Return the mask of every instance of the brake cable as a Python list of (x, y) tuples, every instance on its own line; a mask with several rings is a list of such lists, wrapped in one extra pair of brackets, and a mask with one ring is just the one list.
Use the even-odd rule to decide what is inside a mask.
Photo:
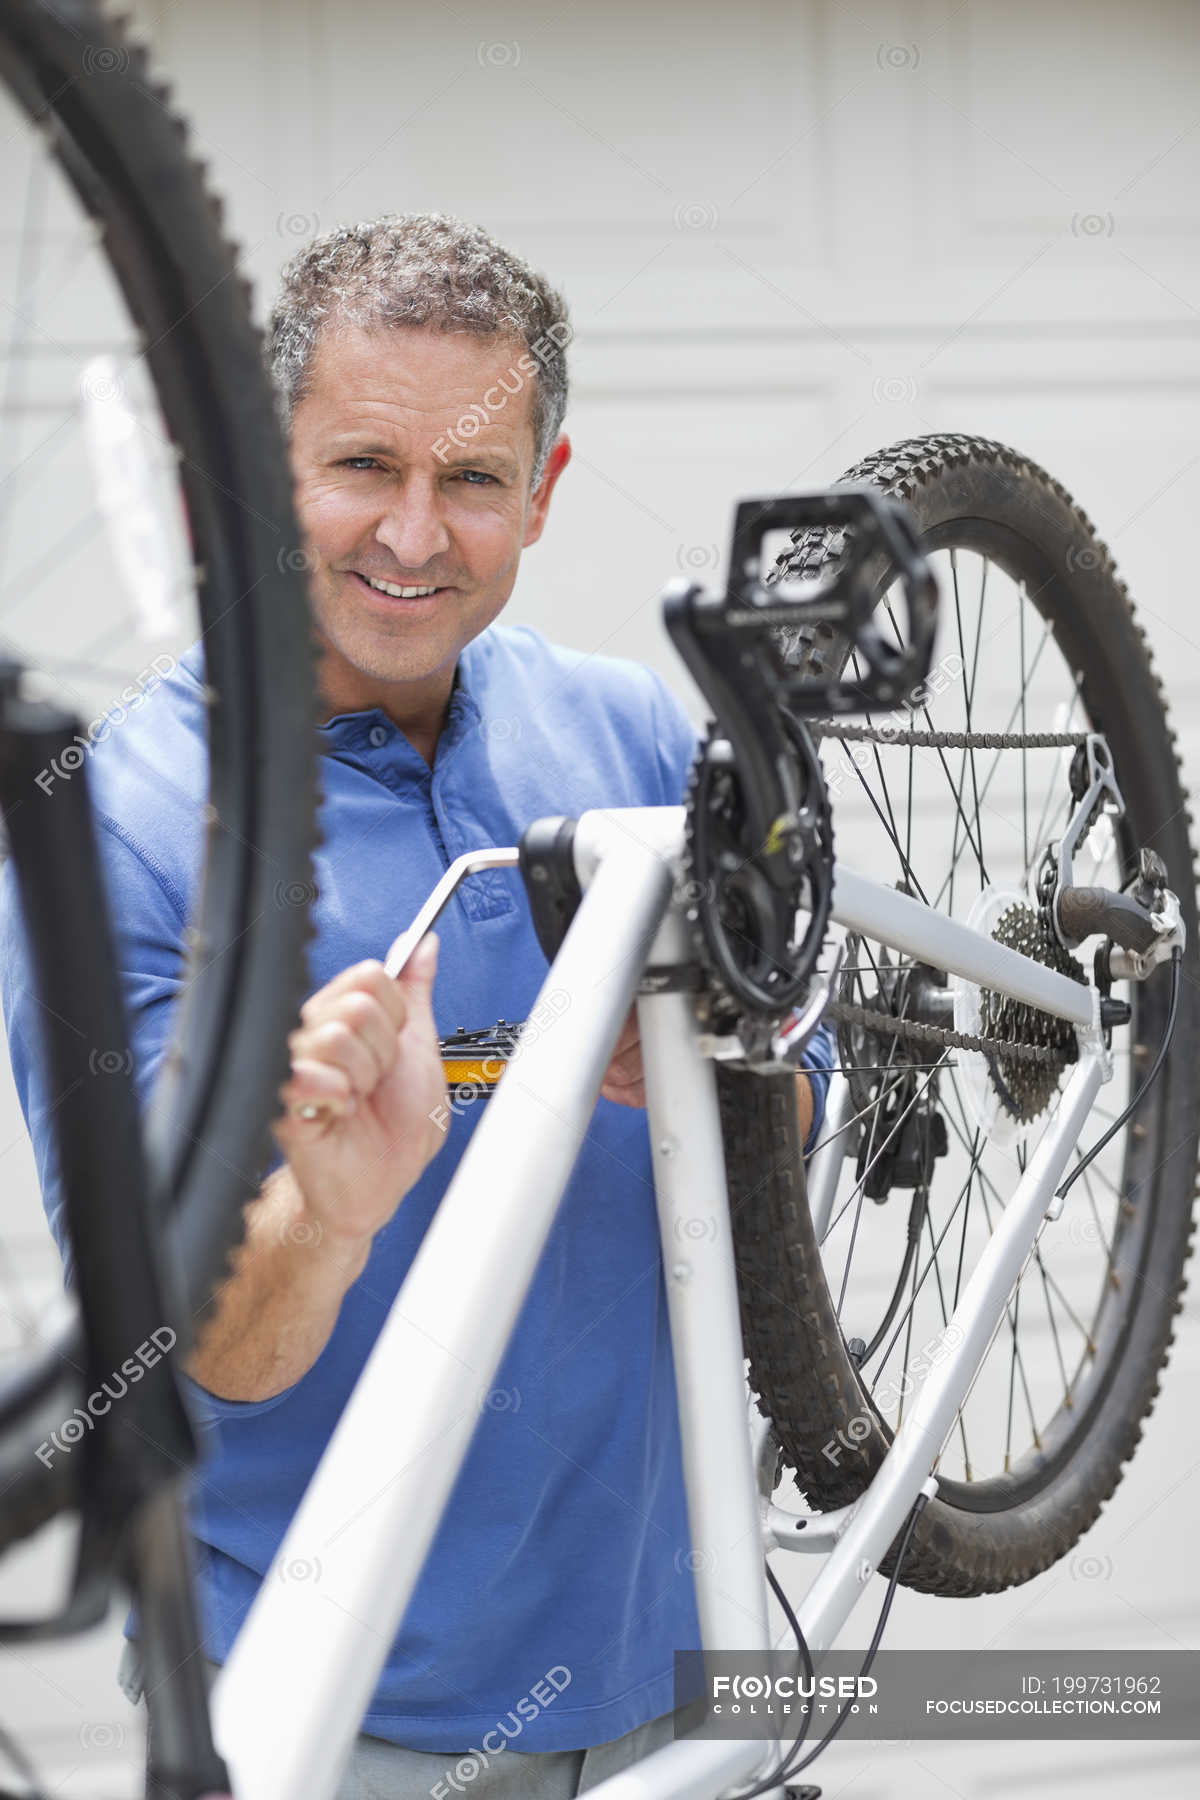
[[(856, 1702), (853, 1693), (840, 1708), (830, 1728), (799, 1762), (794, 1760), (805, 1744), (813, 1712), (808, 1709), (795, 1739), (776, 1770), (737, 1796), (737, 1800), (750, 1800), (777, 1787), (809, 1766), (829, 1745), (841, 1730)], [(855, 1688), (868, 1675), (880, 1645), (895, 1595), (901, 1568), (919, 1518), (928, 1503), (929, 1495), (923, 1489), (916, 1499), (910, 1512), (874, 1633), (855, 1681)], [(765, 1571), (796, 1639), (808, 1681), (815, 1686), (815, 1675), (811, 1653), (798, 1620), (768, 1563)], [(791, 1800), (804, 1800), (804, 1790), (800, 1790)], [(808, 1788), (807, 1793), (815, 1794), (818, 1790)]]

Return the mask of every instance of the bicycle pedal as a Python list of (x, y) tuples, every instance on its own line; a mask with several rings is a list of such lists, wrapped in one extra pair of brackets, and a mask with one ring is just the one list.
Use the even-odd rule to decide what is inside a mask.
[(473, 1096), (481, 1090), (496, 1086), (517, 1044), (523, 1025), (501, 1019), (495, 1026), (469, 1030), (461, 1026), (456, 1033), (440, 1039), (440, 1050), (447, 1087), (453, 1097), (468, 1088)]

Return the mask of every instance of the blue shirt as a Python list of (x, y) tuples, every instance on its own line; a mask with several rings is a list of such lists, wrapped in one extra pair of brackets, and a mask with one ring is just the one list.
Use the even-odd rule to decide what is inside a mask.
[[(673, 1365), (645, 1112), (601, 1098), (494, 1383), (506, 1404), (485, 1410), (362, 1728), (415, 1750), (462, 1750), (496, 1725), (547, 1671), (566, 1665), (571, 1683), (511, 1741), (520, 1750), (579, 1749), (610, 1740), (673, 1708), (673, 1651), (699, 1648)], [(362, 958), (381, 958), (455, 856), (483, 845), (514, 845), (534, 818), (595, 808), (680, 804), (697, 733), (659, 676), (636, 663), (561, 649), (530, 628), (491, 626), (464, 648), (433, 770), (380, 708), (336, 715), (320, 728), (323, 842), (315, 854), (315, 936), (308, 947), (308, 993)], [(375, 1239), (364, 1272), (347, 1293), (329, 1343), (310, 1370), (288, 1390), (260, 1402), (230, 1402), (188, 1381), (204, 1449), (189, 1501), (209, 1656), (223, 1662), (486, 1103), (454, 1109), (445, 1145)], [(98, 745), (88, 768), (143, 1101), (162, 1057), (180, 984), (181, 939), (199, 872), (207, 773), (202, 647), (195, 645), (149, 702)], [(442, 915), (434, 1009), (439, 1034), (528, 1017), (547, 972), (517, 870), (471, 877)], [(23, 937), (10, 867), (0, 883), (3, 1001), (17, 1090), (33, 1138), (46, 1212), (71, 1276), (49, 1109), (35, 1046), (36, 1008), (24, 983)], [(828, 1032), (809, 1045), (810, 1061), (832, 1063)], [(819, 1120), (828, 1075), (813, 1079)]]

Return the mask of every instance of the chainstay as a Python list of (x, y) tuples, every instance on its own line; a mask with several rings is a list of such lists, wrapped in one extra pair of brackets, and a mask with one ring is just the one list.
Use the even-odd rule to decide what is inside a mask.
[(806, 721), (807, 727), (814, 737), (918, 747), (953, 749), (1001, 749), (1076, 748), (1087, 743), (1089, 733), (1050, 733), (1016, 734), (973, 732), (943, 732), (857, 725), (825, 719)]
[(826, 1005), (822, 1016), (840, 1024), (862, 1025), (875, 1032), (907, 1038), (920, 1043), (941, 1045), (950, 1048), (999, 1053), (1020, 1061), (1043, 1063), (1062, 1060), (1062, 1051), (1051, 1046), (1035, 1045), (959, 1032), (952, 1029), (904, 1019), (850, 1002), (830, 1001)]

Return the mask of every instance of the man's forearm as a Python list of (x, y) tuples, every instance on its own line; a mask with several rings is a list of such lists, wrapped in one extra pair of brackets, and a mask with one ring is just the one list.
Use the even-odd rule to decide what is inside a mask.
[(248, 1206), (246, 1237), (233, 1256), (233, 1273), (217, 1293), (214, 1312), (199, 1329), (197, 1348), (184, 1366), (187, 1374), (216, 1396), (241, 1402), (271, 1398), (301, 1378), (314, 1364), (331, 1336), (345, 1293), (364, 1269), (371, 1241), (335, 1240), (307, 1215), (303, 1199), (287, 1163), (267, 1179), (258, 1198)]
[[(271, 1397), (297, 1382), (314, 1364), (331, 1336), (345, 1294), (365, 1267), (371, 1240), (333, 1240), (310, 1216), (287, 1164), (269, 1178), (257, 1200), (248, 1208), (246, 1239), (233, 1255), (234, 1272), (217, 1293), (215, 1313), (200, 1330), (197, 1348), (184, 1366), (189, 1376), (218, 1397), (249, 1402)], [(796, 1086), (801, 1142), (807, 1141), (814, 1114), (813, 1092), (805, 1071), (797, 1071)]]
[(813, 1125), (814, 1111), (814, 1099), (812, 1087), (806, 1072), (800, 1069), (796, 1076), (796, 1084), (799, 1120), (799, 1133), (801, 1146), (806, 1144)]

